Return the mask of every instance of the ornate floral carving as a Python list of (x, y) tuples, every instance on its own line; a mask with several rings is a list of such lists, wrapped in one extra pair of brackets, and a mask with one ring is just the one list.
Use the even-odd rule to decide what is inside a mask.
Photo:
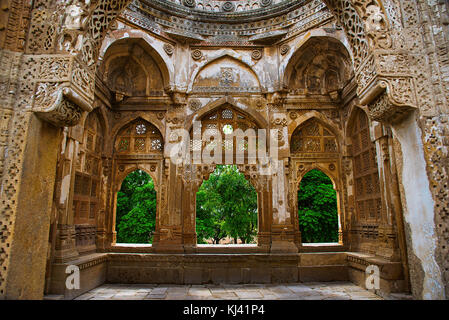
[(201, 50), (196, 49), (191, 52), (191, 56), (194, 60), (198, 60), (202, 58), (203, 56), (203, 52), (202, 54)]
[(163, 47), (165, 52), (167, 53), (167, 55), (171, 56), (174, 52), (174, 47), (170, 44), (165, 43)]
[(186, 6), (190, 8), (194, 8), (196, 5), (196, 4), (195, 0), (183, 0), (182, 4), (183, 3)]
[(255, 60), (260, 60), (262, 57), (262, 50), (258, 49), (254, 50), (253, 50), (251, 54), (251, 58)]
[(227, 12), (231, 12), (235, 10), (235, 6), (232, 2), (228, 1), (224, 3), (221, 7), (223, 11)]
[(199, 110), (202, 106), (202, 104), (200, 100), (196, 99), (192, 99), (191, 101), (190, 99), (189, 105), (190, 109), (195, 112)]
[(260, 3), (261, 7), (267, 7), (271, 5), (272, 4), (272, 0), (260, 0)]
[(41, 118), (57, 126), (63, 127), (64, 126), (73, 126), (77, 124), (81, 120), (82, 109), (75, 104), (68, 100), (62, 97), (62, 96), (54, 102), (49, 108), (44, 111), (36, 111), (36, 114)]
[(280, 48), (280, 53), (281, 55), (285, 55), (289, 52), (290, 48), (289, 45), (285, 44), (283, 44)]

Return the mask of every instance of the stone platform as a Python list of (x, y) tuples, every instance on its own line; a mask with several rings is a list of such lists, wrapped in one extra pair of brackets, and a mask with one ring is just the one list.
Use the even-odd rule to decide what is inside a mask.
[[(349, 281), (364, 288), (365, 284), (365, 270), (368, 265), (375, 265), (379, 267), (380, 273), (380, 288), (376, 293), (384, 296), (393, 293), (403, 291), (402, 269), (400, 264), (387, 261), (378, 257), (352, 252), (325, 252), (286, 254), (239, 253), (181, 254), (125, 253), (114, 253), (110, 252), (88, 255), (73, 261), (54, 265), (53, 269), (52, 286), (50, 294), (62, 295), (66, 299), (72, 299), (103, 284), (133, 284), (186, 285), (206, 285), (276, 284), (306, 282), (316, 282)], [(67, 290), (65, 286), (65, 280), (67, 276), (65, 272), (66, 267), (73, 264), (79, 266), (81, 288), (76, 290)]]
[(349, 282), (332, 282), (322, 283), (313, 282), (309, 283), (269, 284), (245, 284), (173, 285), (141, 284), (105, 284), (82, 295), (76, 298), (76, 300), (382, 300), (382, 298), (371, 292), (357, 286)]

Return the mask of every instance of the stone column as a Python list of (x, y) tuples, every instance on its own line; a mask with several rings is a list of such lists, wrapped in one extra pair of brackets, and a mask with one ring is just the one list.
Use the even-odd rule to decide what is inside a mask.
[(298, 252), (298, 248), (295, 243), (296, 234), (290, 212), (288, 212), (288, 184), (287, 175), (285, 171), (284, 160), (274, 160), (273, 171), (270, 179), (271, 183), (270, 190), (271, 188), (272, 214), (271, 237), (271, 252), (276, 253), (293, 253)]
[(57, 263), (61, 263), (77, 257), (79, 255), (76, 249), (76, 233), (72, 208), (73, 204), (73, 198), (75, 174), (75, 163), (78, 152), (79, 143), (69, 133), (69, 129), (64, 127), (62, 141), (57, 170), (57, 175), (55, 193), (54, 200), (55, 198), (56, 220), (56, 227), (55, 244), (52, 261)]
[(157, 235), (158, 241), (153, 245), (155, 252), (159, 252), (170, 253), (168, 252), (179, 253), (184, 252), (183, 246), (182, 225), (182, 206), (185, 195), (183, 192), (183, 183), (182, 178), (177, 169), (177, 165), (167, 160), (165, 173), (166, 177), (165, 179), (166, 185), (160, 186), (163, 192), (165, 193), (164, 200), (161, 204), (158, 231)]

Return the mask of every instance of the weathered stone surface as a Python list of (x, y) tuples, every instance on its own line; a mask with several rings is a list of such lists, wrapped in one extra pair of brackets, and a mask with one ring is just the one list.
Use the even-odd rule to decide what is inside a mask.
[[(366, 267), (373, 265), (380, 267), (381, 293), (406, 291), (421, 299), (447, 299), (449, 295), (448, 196), (448, 122), (449, 89), (448, 6), (446, 2), (325, 0), (301, 1), (283, 0), (242, 2), (146, 0), (132, 2), (127, 0), (65, 3), (38, 1), (33, 5), (20, 0), (10, 1), (0, 9), (0, 171), (1, 186), (0, 235), (0, 297), (8, 299), (42, 299), (44, 292), (72, 297), (80, 293), (64, 293), (64, 265), (86, 259), (94, 264), (84, 266), (83, 292), (105, 281), (136, 283), (242, 283), (296, 282), (303, 280), (349, 280), (363, 286)], [(256, 246), (211, 248), (196, 246), (195, 213), (195, 192), (224, 157), (210, 164), (206, 161), (177, 163), (173, 156), (183, 135), (194, 137), (194, 121), (202, 122), (201, 132), (215, 127), (223, 138), (223, 127), (275, 130), (266, 143), (275, 142), (268, 164), (262, 158), (246, 156), (246, 162), (237, 165), (258, 193), (258, 242)], [(153, 246), (116, 245), (115, 217), (116, 195), (124, 178), (137, 168), (151, 175), (157, 191), (157, 215)], [(338, 198), (339, 244), (302, 245), (298, 214), (297, 193), (302, 177), (313, 168), (325, 172), (333, 182)], [(91, 254), (103, 251), (108, 260), (95, 264)], [(154, 257), (153, 253), (161, 254), (156, 263), (167, 268), (144, 264)], [(327, 299), (348, 299), (348, 295), (331, 293)], [(175, 265), (177, 254), (190, 254), (181, 258), (183, 267)], [(214, 262), (201, 254), (224, 255)], [(163, 300), (171, 293), (153, 294)], [(237, 154), (233, 151), (231, 163), (237, 163)], [(205, 149), (192, 139), (193, 148)], [(231, 255), (242, 254), (246, 260)]]

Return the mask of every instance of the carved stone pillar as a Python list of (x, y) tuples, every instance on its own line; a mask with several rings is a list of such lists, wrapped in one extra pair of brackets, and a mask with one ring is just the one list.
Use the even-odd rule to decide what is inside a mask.
[(54, 198), (57, 215), (57, 227), (54, 257), (56, 263), (61, 262), (65, 262), (78, 256), (78, 252), (76, 248), (75, 237), (75, 230), (73, 212), (72, 208), (73, 202), (73, 194), (75, 171), (75, 164), (78, 151), (78, 144), (73, 137), (69, 134), (69, 130), (65, 128), (63, 135), (62, 148), (57, 168), (58, 172)]
[(162, 187), (165, 194), (163, 202), (161, 204), (158, 231), (155, 236), (159, 239), (153, 246), (155, 252), (168, 252), (179, 253), (184, 252), (183, 245), (182, 214), (182, 208), (183, 198), (186, 196), (183, 191), (183, 182), (181, 173), (175, 164), (166, 159), (165, 169), (166, 181), (166, 186)]
[(396, 210), (401, 210), (395, 207), (392, 199), (392, 195), (399, 187), (393, 183), (398, 181), (392, 175), (391, 171), (388, 130), (379, 124), (374, 124), (374, 135), (376, 147), (377, 160), (382, 203), (382, 215), (379, 224), (379, 243), (377, 251), (378, 255), (385, 257), (393, 261), (399, 261), (401, 258), (398, 245), (398, 238), (397, 229), (394, 216), (396, 215)]
[(104, 250), (112, 243), (112, 235), (108, 233), (108, 221), (112, 221), (109, 216), (112, 212), (111, 208), (108, 205), (110, 200), (111, 194), (110, 190), (112, 189), (112, 157), (102, 157), (102, 166), (103, 170), (102, 177), (102, 181), (100, 189), (100, 199), (99, 203), (102, 208), (98, 213), (97, 226), (97, 239), (96, 237), (97, 248), (100, 250)]

